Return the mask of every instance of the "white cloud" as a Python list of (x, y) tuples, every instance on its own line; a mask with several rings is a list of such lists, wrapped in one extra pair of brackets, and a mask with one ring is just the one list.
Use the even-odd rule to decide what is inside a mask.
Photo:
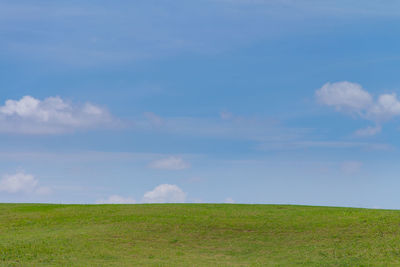
[(7, 100), (3, 106), (0, 106), (0, 132), (20, 133), (29, 134), (51, 134), (69, 132), (79, 129), (91, 128), (112, 123), (112, 118), (108, 111), (104, 109), (89, 103), (81, 105), (74, 105), (66, 101), (59, 97), (50, 97), (40, 100), (30, 96), (25, 96), (19, 100)]
[(136, 202), (133, 198), (127, 197), (126, 198), (118, 195), (113, 195), (103, 200), (99, 200), (95, 203), (100, 204), (135, 204)]
[(231, 198), (229, 197), (225, 199), (224, 202), (224, 203), (231, 204), (235, 203), (235, 201)]
[(319, 102), (322, 104), (335, 107), (339, 111), (343, 110), (346, 111), (361, 111), (361, 110), (369, 107), (373, 103), (372, 97), (369, 93), (364, 90), (361, 85), (345, 81), (343, 82), (331, 83), (327, 83), (322, 87), (316, 91), (316, 96)]
[(144, 203), (184, 203), (186, 199), (186, 193), (181, 190), (178, 186), (174, 185), (167, 184), (158, 185), (155, 189), (144, 194), (142, 201)]
[(39, 182), (33, 175), (22, 172), (18, 172), (12, 175), (4, 175), (0, 182), (0, 191), (11, 193), (33, 193), (42, 195), (43, 194), (47, 194), (51, 193), (51, 188), (47, 187), (38, 187)]
[(334, 107), (338, 111), (349, 112), (355, 114), (364, 119), (369, 120), (375, 123), (376, 127), (369, 127), (358, 130), (354, 133), (359, 136), (371, 136), (380, 132), (382, 123), (395, 117), (400, 115), (400, 103), (395, 93), (389, 94), (381, 94), (375, 101), (369, 92), (363, 89), (360, 84), (344, 81), (343, 82), (327, 83), (315, 92), (318, 102), (321, 104)]
[(181, 170), (185, 169), (190, 168), (190, 164), (184, 161), (182, 158), (172, 156), (167, 158), (154, 161), (149, 164), (149, 167), (155, 169), (175, 170)]
[(345, 161), (347, 162), (343, 162), (340, 167), (341, 171), (347, 174), (354, 174), (360, 171), (360, 170), (363, 165), (363, 163), (358, 161)]
[(400, 115), (400, 102), (397, 98), (397, 95), (393, 93), (394, 94), (386, 94), (380, 95), (375, 105), (371, 107), (368, 111), (368, 116), (373, 119), (378, 121), (382, 121), (390, 119), (395, 116), (396, 116)]
[(0, 182), (0, 191), (5, 191), (9, 193), (26, 192), (32, 192), (37, 186), (38, 182), (34, 177), (33, 175), (27, 174), (20, 172), (17, 173), (13, 175), (5, 175), (1, 181)]

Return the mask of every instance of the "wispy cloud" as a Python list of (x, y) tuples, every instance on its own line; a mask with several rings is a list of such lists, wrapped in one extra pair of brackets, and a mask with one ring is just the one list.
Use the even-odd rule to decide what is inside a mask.
[[(102, 1), (80, 1), (79, 4), (74, 2), (57, 1), (50, 5), (42, 1), (35, 2), (27, 1), (3, 1), (0, 5), (0, 28), (4, 34), (0, 47), (3, 55), (30, 61), (48, 62), (70, 66), (80, 66), (85, 67), (101, 65), (127, 64), (155, 57), (163, 57), (189, 51), (204, 54), (214, 53), (235, 47), (246, 45), (257, 40), (279, 36), (292, 31), (294, 27), (287, 21), (296, 21), (298, 25), (307, 24), (307, 19), (322, 18), (314, 28), (324, 23), (325, 18), (336, 17), (358, 17), (384, 15), (400, 16), (399, 5), (395, 1), (384, 5), (354, 1), (350, 3), (343, 1), (286, 1), (278, 0), (272, 1), (264, 0), (209, 0), (188, 2), (181, 0), (159, 2), (148, 1), (139, 3), (135, 1), (118, 1), (112, 5)], [(31, 38), (19, 38), (15, 36), (28, 36)], [(280, 25), (279, 29), (275, 28), (276, 22)], [(181, 12), (175, 12), (178, 5)], [(235, 24), (235, 31), (231, 29)]]
[(370, 126), (366, 128), (357, 130), (355, 133), (355, 135), (360, 136), (373, 136), (381, 132), (382, 128), (380, 125), (376, 125), (378, 126)]
[(154, 161), (149, 164), (149, 167), (155, 169), (174, 170), (181, 170), (185, 169), (190, 168), (191, 165), (183, 160), (183, 159), (179, 157), (172, 156), (167, 158), (156, 160)]
[(324, 149), (359, 149), (368, 151), (375, 150), (391, 150), (394, 148), (389, 144), (381, 143), (359, 142), (334, 141), (292, 141), (290, 142), (283, 142), (263, 143), (259, 145), (259, 149), (266, 150), (284, 150), (303, 149), (310, 148), (319, 149), (317, 148)]
[[(219, 119), (213, 118), (163, 118), (153, 113), (151, 117), (144, 120), (138, 120), (136, 127), (142, 130), (181, 135), (243, 140), (250, 140), (258, 142), (256, 148), (264, 150), (287, 150), (312, 148), (317, 149), (350, 149), (373, 150), (392, 150), (393, 146), (385, 143), (373, 142), (344, 141), (339, 139), (333, 140), (322, 140), (321, 136), (317, 136), (312, 132), (316, 129), (302, 128), (295, 128), (287, 127), (277, 120), (270, 118), (236, 116), (229, 112), (225, 111), (220, 113)], [(340, 93), (323, 92), (317, 96), (318, 100), (322, 104), (335, 107), (336, 110), (347, 114), (365, 117), (362, 113), (365, 107), (373, 105), (373, 99), (368, 93), (363, 95), (362, 87), (356, 87), (355, 91)], [(381, 127), (378, 122), (377, 125), (356, 131), (356, 134), (360, 136), (375, 135), (381, 131)], [(167, 166), (167, 161), (160, 161), (160, 167), (164, 162)], [(170, 159), (171, 164), (179, 161)], [(155, 123), (158, 127), (152, 127)], [(349, 88), (353, 88), (351, 84)], [(359, 97), (360, 92), (362, 96)]]
[(260, 12), (264, 12), (273, 15), (282, 15), (287, 16), (292, 15), (292, 17), (296, 18), (300, 17), (300, 15), (308, 17), (318, 17), (322, 16), (327, 17), (351, 17), (356, 18), (361, 17), (393, 16), (399, 16), (400, 14), (399, 10), (400, 4), (397, 2), (387, 2), (386, 5), (382, 5), (379, 1), (364, 2), (360, 1), (347, 1), (343, 0), (333, 1), (326, 1), (310, 0), (306, 1), (286, 0), (213, 0), (211, 1), (222, 3), (229, 5), (237, 5), (258, 8)]
[(217, 117), (210, 117), (206, 118), (198, 117), (162, 117), (153, 113), (146, 113), (143, 117), (136, 120), (136, 129), (144, 131), (156, 131), (162, 133), (181, 135), (198, 136), (220, 138), (239, 139), (261, 141), (272, 140), (276, 141), (281, 140), (292, 140), (300, 137), (310, 132), (310, 129), (304, 128), (292, 128), (286, 127), (278, 120), (274, 118), (268, 117), (235, 116), (234, 114), (227, 112), (223, 112)]

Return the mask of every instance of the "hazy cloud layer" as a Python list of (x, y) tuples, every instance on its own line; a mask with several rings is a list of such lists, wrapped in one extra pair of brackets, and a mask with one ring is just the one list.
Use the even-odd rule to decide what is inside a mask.
[(224, 202), (224, 203), (229, 204), (233, 204), (236, 202), (231, 198), (229, 197), (225, 199)]
[(385, 151), (395, 149), (392, 145), (384, 143), (357, 142), (339, 141), (295, 141), (293, 142), (286, 142), (278, 143), (280, 142), (270, 143), (264, 143), (259, 146), (259, 149), (264, 150), (283, 150), (306, 149), (359, 149), (365, 151)]
[(132, 198), (128, 197), (124, 197), (117, 195), (113, 195), (107, 198), (108, 199), (99, 200), (95, 203), (100, 204), (134, 204), (137, 202)]
[(310, 129), (304, 128), (290, 128), (286, 127), (277, 119), (271, 117), (247, 116), (238, 116), (225, 111), (214, 117), (163, 117), (149, 112), (145, 113), (143, 117), (139, 118), (135, 121), (136, 129), (144, 131), (154, 131), (160, 133), (204, 137), (236, 139), (264, 141), (292, 140), (308, 133)]
[[(298, 29), (291, 27), (289, 22), (294, 21), (300, 25), (308, 24), (311, 20), (317, 18), (347, 17), (353, 19), (358, 17), (384, 15), (399, 16), (399, 4), (393, 1), (384, 4), (372, 3), (365, 4), (360, 1), (321, 1), (308, 1), (307, 5), (303, 1), (261, 0), (210, 0), (188, 2), (183, 0), (169, 1), (116, 1), (112, 3), (107, 1), (59, 1), (49, 4), (45, 1), (23, 1), (1, 1), (0, 6), (0, 25), (4, 33), (0, 47), (7, 55), (26, 60), (47, 61), (76, 66), (111, 65), (120, 63), (133, 62), (143, 59), (183, 53), (187, 51), (201, 53), (213, 53), (248, 44), (250, 42), (282, 35)], [(325, 24), (320, 22), (313, 27), (326, 30)], [(31, 38), (18, 38), (18, 36), (31, 36)], [(176, 12), (177, 7), (181, 12)], [(235, 24), (235, 30), (231, 29)], [(275, 27), (279, 23), (279, 28)]]
[(372, 136), (377, 134), (381, 132), (382, 128), (380, 125), (376, 125), (378, 126), (370, 126), (363, 129), (360, 129), (355, 132), (355, 135), (360, 136)]
[(184, 161), (182, 158), (172, 156), (167, 158), (156, 160), (154, 161), (149, 164), (149, 167), (155, 169), (174, 170), (181, 170), (185, 169), (190, 168), (190, 164)]

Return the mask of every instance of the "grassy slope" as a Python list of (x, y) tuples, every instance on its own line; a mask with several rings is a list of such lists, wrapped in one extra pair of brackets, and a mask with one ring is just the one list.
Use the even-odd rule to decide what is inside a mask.
[(294, 206), (253, 205), (178, 204), (167, 205), (63, 205), (14, 204), (0, 204), (0, 266), (134, 266), (249, 266), (282, 265), (333, 266), (400, 265), (400, 211)]

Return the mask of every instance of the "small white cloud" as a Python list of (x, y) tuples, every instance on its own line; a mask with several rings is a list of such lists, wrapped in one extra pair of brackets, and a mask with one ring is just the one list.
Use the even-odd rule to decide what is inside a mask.
[(229, 197), (225, 199), (224, 202), (224, 203), (231, 204), (235, 203), (235, 201), (231, 198)]
[(149, 167), (155, 169), (174, 170), (181, 170), (185, 169), (190, 168), (190, 164), (184, 161), (182, 158), (172, 156), (167, 158), (154, 161), (149, 164)]
[(178, 186), (174, 185), (167, 184), (158, 185), (155, 189), (144, 194), (142, 201), (144, 203), (184, 203), (186, 199), (186, 193), (181, 190)]
[(22, 172), (17, 172), (16, 174), (10, 175), (4, 175), (0, 182), (0, 191), (11, 193), (28, 193), (43, 194), (47, 194), (51, 193), (51, 188), (47, 187), (38, 187), (39, 182), (33, 175)]
[(372, 104), (373, 100), (371, 95), (367, 91), (363, 90), (362, 86), (356, 83), (346, 82), (348, 81), (342, 81), (344, 82), (327, 83), (320, 88), (316, 93), (317, 100), (322, 104), (335, 107), (338, 111), (360, 111), (368, 107)]
[(346, 174), (353, 174), (358, 173), (361, 169), (363, 165), (363, 163), (358, 161), (345, 161), (347, 162), (343, 162), (340, 167), (342, 172), (343, 172)]
[(135, 204), (136, 202), (133, 198), (127, 197), (126, 198), (118, 195), (113, 195), (107, 198), (108, 199), (99, 200), (95, 203), (100, 204)]
[(31, 134), (51, 134), (68, 132), (80, 129), (91, 128), (112, 123), (112, 116), (104, 109), (89, 103), (82, 105), (73, 105), (58, 97), (49, 97), (43, 100), (40, 100), (30, 96), (25, 96), (19, 100), (7, 100), (3, 106), (0, 106), (0, 132)]

